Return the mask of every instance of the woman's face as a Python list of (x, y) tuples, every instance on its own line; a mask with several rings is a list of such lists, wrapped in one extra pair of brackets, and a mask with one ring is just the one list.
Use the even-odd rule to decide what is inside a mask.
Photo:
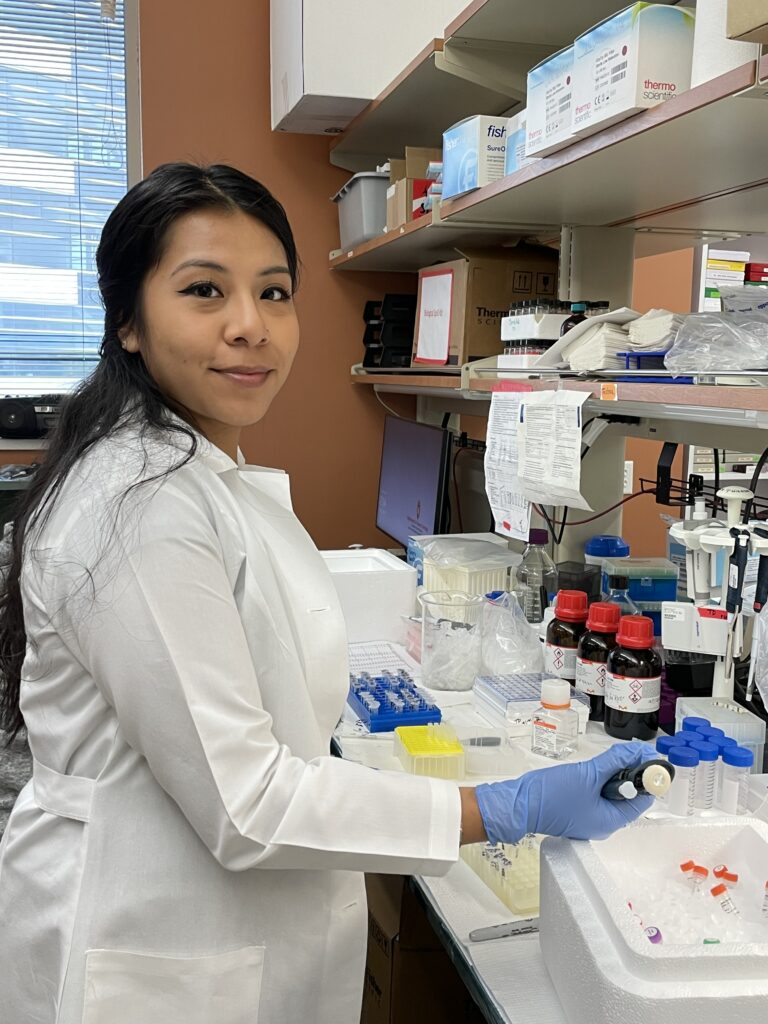
[(259, 421), (286, 380), (298, 346), (299, 332), (286, 256), (283, 246), (267, 227), (245, 213), (212, 209), (193, 212), (178, 219), (169, 230), (162, 259), (146, 278), (142, 290), (142, 332), (133, 327), (121, 332), (121, 341), (129, 352), (140, 353), (150, 373), (164, 395), (192, 415), (191, 419), (209, 440), (234, 458), (241, 428)]

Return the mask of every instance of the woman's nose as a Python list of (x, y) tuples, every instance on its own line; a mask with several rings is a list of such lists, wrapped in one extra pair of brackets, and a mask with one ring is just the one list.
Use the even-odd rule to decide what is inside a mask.
[(225, 340), (229, 343), (245, 342), (250, 345), (256, 345), (261, 344), (268, 340), (268, 328), (258, 301), (251, 296), (246, 296), (232, 302), (229, 311), (229, 317), (225, 330)]

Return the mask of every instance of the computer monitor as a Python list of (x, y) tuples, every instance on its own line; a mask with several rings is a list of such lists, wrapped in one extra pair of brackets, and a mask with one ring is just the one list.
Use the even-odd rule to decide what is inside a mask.
[(410, 536), (421, 534), (429, 535), (443, 532), (446, 512), (446, 489), (448, 484), (451, 435), (449, 431), (388, 415), (385, 420), (376, 522), (378, 528), (406, 547)]

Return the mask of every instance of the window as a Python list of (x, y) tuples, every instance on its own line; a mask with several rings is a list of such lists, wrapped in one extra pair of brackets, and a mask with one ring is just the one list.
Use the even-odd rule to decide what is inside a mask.
[(124, 0), (8, 0), (0, 4), (0, 395), (66, 392), (91, 371), (98, 357), (103, 320), (96, 282), (95, 253), (103, 222), (127, 188)]

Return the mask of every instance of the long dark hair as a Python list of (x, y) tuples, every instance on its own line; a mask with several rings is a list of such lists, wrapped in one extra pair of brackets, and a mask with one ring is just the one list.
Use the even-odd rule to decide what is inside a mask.
[(25, 540), (31, 528), (46, 523), (66, 478), (79, 459), (98, 442), (128, 420), (138, 424), (143, 438), (147, 431), (164, 431), (183, 442), (183, 457), (161, 476), (166, 476), (188, 462), (196, 452), (196, 434), (170, 414), (175, 413), (190, 422), (191, 417), (170, 402), (157, 387), (140, 355), (123, 350), (118, 332), (130, 325), (142, 334), (142, 285), (147, 275), (160, 261), (169, 229), (179, 217), (206, 208), (246, 212), (270, 229), (283, 246), (294, 288), (298, 277), (298, 258), (290, 225), (281, 205), (262, 184), (226, 164), (200, 167), (182, 162), (162, 165), (127, 193), (111, 213), (103, 229), (96, 256), (99, 288), (105, 312), (103, 337), (98, 366), (65, 401), (58, 424), (50, 437), (46, 458), (16, 509), (0, 597), (0, 727), (13, 738), (24, 724), (19, 705), (20, 680), (27, 642), (20, 585)]

